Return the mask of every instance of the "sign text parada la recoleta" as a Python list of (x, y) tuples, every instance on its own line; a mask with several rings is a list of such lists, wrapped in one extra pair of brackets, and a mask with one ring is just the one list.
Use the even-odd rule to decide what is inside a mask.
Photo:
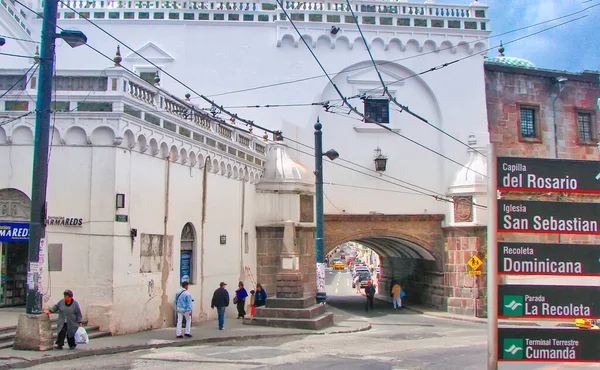
[[(508, 214), (503, 215), (503, 228), (506, 230), (526, 230), (549, 231), (593, 232), (598, 232), (598, 220), (587, 220), (581, 217), (576, 217), (568, 219), (564, 219), (559, 217), (551, 216), (548, 219), (538, 215), (532, 217), (531, 221), (527, 218), (519, 218)], [(516, 213), (527, 212), (527, 207), (524, 205), (504, 205), (504, 213)]]
[(578, 190), (578, 180), (571, 178), (567, 175), (564, 177), (541, 177), (531, 173), (525, 174), (512, 174), (512, 172), (523, 172), (527, 171), (527, 167), (522, 164), (517, 164), (511, 165), (503, 162), (502, 169), (509, 172), (502, 180), (502, 186), (506, 188), (525, 188), (536, 189), (559, 190)]

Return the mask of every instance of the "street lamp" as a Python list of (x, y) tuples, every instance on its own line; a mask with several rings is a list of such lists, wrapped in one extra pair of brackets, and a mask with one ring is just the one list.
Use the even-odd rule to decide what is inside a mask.
[(316, 212), (316, 250), (317, 284), (317, 292), (316, 297), (317, 303), (322, 303), (326, 301), (325, 278), (324, 247), (324, 221), (323, 198), (323, 155), (333, 161), (340, 156), (333, 148), (324, 153), (322, 151), (322, 125), (317, 118), (317, 122), (314, 126), (315, 130), (314, 134), (315, 140), (315, 172), (316, 180), (315, 184)]
[(375, 151), (376, 156), (374, 160), (376, 173), (377, 172), (385, 172), (386, 170), (387, 160), (388, 158), (382, 154), (381, 149), (378, 147)]
[(40, 272), (37, 268), (39, 257), (40, 245), (44, 244), (46, 211), (46, 197), (48, 162), (49, 132), (50, 127), (52, 92), (52, 81), (54, 64), (55, 38), (61, 38), (71, 46), (75, 47), (83, 45), (87, 42), (87, 37), (80, 31), (63, 30), (59, 35), (56, 31), (58, 0), (47, 0), (44, 5), (44, 10), (41, 37), (41, 53), (39, 63), (39, 81), (36, 106), (36, 119), (31, 201), (30, 230), (28, 256), (28, 270), (26, 314), (40, 314), (42, 310), (41, 287), (38, 287), (38, 276)]

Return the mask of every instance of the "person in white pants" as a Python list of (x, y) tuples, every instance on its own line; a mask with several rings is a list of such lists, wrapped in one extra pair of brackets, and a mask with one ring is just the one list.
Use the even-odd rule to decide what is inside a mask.
[(396, 282), (393, 286), (392, 288), (392, 292), (393, 304), (394, 309), (402, 308), (401, 292), (401, 288), (400, 284)]
[(189, 281), (182, 281), (182, 287), (177, 293), (175, 299), (177, 314), (176, 337), (179, 338), (183, 338), (182, 331), (182, 324), (184, 316), (186, 320), (185, 332), (184, 333), (185, 337), (192, 337), (191, 332), (192, 303), (192, 297), (188, 290), (189, 286)]

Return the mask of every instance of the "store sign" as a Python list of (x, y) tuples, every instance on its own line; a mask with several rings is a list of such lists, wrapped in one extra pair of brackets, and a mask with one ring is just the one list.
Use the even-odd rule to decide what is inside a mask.
[(556, 233), (600, 235), (600, 203), (584, 203), (550, 202), (507, 200), (498, 200), (498, 232)]
[(497, 166), (498, 190), (558, 192), (600, 193), (600, 162), (596, 161), (566, 160), (507, 157), (498, 157)]
[(49, 226), (73, 226), (78, 227), (83, 225), (83, 219), (81, 218), (58, 217), (49, 217), (46, 221), (46, 225)]
[(499, 328), (498, 335), (498, 361), (545, 362), (600, 362), (600, 352), (598, 348), (598, 330), (562, 329), (505, 328)]
[(600, 287), (590, 286), (560, 286), (516, 285), (499, 285), (498, 290), (498, 316), (502, 318), (546, 318), (551, 319), (600, 318)]
[(502, 275), (516, 274), (521, 275), (550, 275), (573, 276), (600, 276), (600, 245), (557, 244), (535, 243), (522, 243), (498, 242), (498, 273)]
[(29, 223), (14, 223), (0, 222), (0, 242), (27, 242), (29, 239)]

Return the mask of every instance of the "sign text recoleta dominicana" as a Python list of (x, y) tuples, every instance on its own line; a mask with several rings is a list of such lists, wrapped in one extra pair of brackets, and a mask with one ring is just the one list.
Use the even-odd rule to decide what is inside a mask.
[(600, 162), (596, 161), (568, 160), (504, 157), (499, 157), (497, 167), (498, 190), (561, 192), (600, 193)]
[(541, 233), (582, 234), (600, 235), (600, 203), (579, 203), (508, 200), (498, 200), (498, 232), (518, 232)]
[(600, 362), (600, 354), (598, 340), (598, 332), (594, 330), (562, 329), (505, 328), (499, 328), (498, 335), (498, 352), (500, 361), (554, 362)]
[(588, 286), (548, 286), (526, 285), (499, 285), (498, 290), (498, 316), (502, 318), (545, 318), (552, 319), (561, 318), (565, 319), (584, 318), (600, 318), (600, 287)]
[(552, 275), (575, 276), (600, 276), (600, 245), (558, 244), (540, 243), (498, 242), (498, 273), (502, 275), (516, 274), (521, 275)]

